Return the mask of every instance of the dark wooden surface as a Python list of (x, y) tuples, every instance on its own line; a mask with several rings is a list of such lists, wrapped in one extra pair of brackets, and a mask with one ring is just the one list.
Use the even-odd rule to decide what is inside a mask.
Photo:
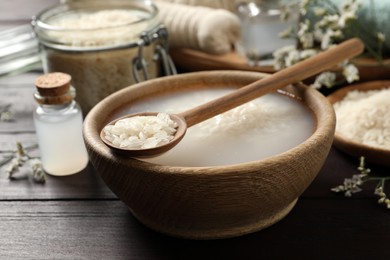
[[(92, 166), (77, 175), (66, 177), (49, 177), (45, 185), (36, 184), (29, 178), (24, 178), (24, 172), (20, 173), (18, 180), (10, 181), (7, 177), (4, 168), (0, 168), (0, 259), (290, 259), (390, 259), (390, 216), (389, 211), (378, 205), (377, 199), (373, 194), (373, 186), (367, 185), (364, 191), (349, 199), (331, 192), (330, 188), (342, 183), (343, 179), (356, 173), (357, 161), (348, 157), (333, 148), (324, 166), (312, 184), (300, 198), (295, 208), (280, 222), (264, 230), (237, 238), (210, 241), (194, 241), (169, 237), (155, 232), (140, 224), (130, 213), (126, 207), (107, 187)], [(40, 71), (11, 76), (0, 77), (0, 105), (12, 104), (11, 110), (15, 116), (12, 122), (0, 122), (0, 150), (14, 149), (16, 140), (28, 145), (36, 143), (35, 131), (32, 122), (32, 112), (34, 108), (34, 102), (32, 98), (33, 81)], [(0, 30), (28, 22), (28, 17), (52, 1), (46, 0), (15, 0), (0, 2)], [(389, 175), (390, 169), (375, 169)], [(40, 151), (32, 151), (38, 155)]]

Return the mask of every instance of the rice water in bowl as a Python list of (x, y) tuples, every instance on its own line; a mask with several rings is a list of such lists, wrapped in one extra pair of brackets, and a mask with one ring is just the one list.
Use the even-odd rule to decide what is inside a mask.
[[(314, 129), (314, 121), (310, 112), (301, 104), (292, 98), (282, 94), (275, 93), (254, 100), (189, 128), (185, 137), (175, 148), (160, 156), (142, 160), (163, 165), (190, 167), (218, 166), (235, 164), (258, 160), (278, 154), (296, 146), (308, 138)], [(130, 105), (128, 109), (124, 109), (124, 114), (131, 114), (146, 111), (162, 111), (169, 114), (174, 114), (184, 111), (233, 91), (235, 86), (221, 88), (209, 89), (197, 89), (189, 90), (184, 93), (166, 93), (152, 99)]]
[(86, 0), (82, 1), (70, 1), (53, 6), (43, 11), (33, 18), (34, 29), (41, 46), (42, 59), (45, 72), (64, 72), (72, 75), (72, 84), (76, 89), (78, 94), (76, 98), (85, 114), (97, 103), (110, 94), (135, 82), (157, 77), (159, 73), (154, 48), (164, 44), (166, 33), (157, 20), (158, 9), (151, 1), (101, 0)]
[(296, 203), (297, 199), (312, 181), (324, 163), (332, 143), (335, 123), (334, 111), (325, 98), (319, 93), (302, 85), (288, 86), (278, 93), (273, 93), (257, 99), (190, 128), (181, 143), (168, 152), (155, 158), (141, 159), (130, 158), (113, 152), (101, 140), (99, 134), (102, 128), (111, 120), (125, 114), (142, 111), (157, 111), (177, 113), (257, 80), (265, 74), (236, 71), (215, 71), (185, 74), (144, 82), (117, 92), (99, 103), (90, 113), (85, 120), (84, 135), (91, 161), (107, 184), (129, 208), (136, 218), (152, 229), (174, 236), (198, 239), (213, 239), (237, 236), (260, 230), (275, 223), (287, 215)]

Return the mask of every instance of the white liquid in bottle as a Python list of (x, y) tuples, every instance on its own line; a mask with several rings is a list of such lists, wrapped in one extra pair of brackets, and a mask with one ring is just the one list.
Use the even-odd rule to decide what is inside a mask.
[(70, 76), (62, 73), (50, 73), (37, 79), (36, 84), (38, 91), (35, 95), (36, 100), (40, 104), (34, 113), (34, 121), (36, 129), (38, 141), (41, 153), (41, 159), (43, 168), (48, 174), (61, 176), (73, 174), (79, 172), (85, 168), (88, 163), (88, 156), (85, 147), (82, 135), (82, 113), (78, 105), (73, 99), (75, 95), (75, 91), (69, 84), (70, 80)]

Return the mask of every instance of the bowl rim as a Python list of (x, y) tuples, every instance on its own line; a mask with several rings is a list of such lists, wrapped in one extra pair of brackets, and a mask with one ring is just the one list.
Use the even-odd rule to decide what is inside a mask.
[[(216, 166), (196, 166), (198, 167), (164, 165), (147, 162), (135, 158), (131, 158), (116, 154), (109, 148), (104, 143), (100, 138), (100, 127), (95, 117), (99, 117), (103, 122), (108, 122), (112, 120), (111, 115), (119, 110), (121, 105), (112, 106), (112, 104), (128, 91), (132, 89), (151, 87), (162, 82), (169, 82), (174, 78), (183, 79), (189, 82), (199, 78), (203, 80), (204, 77), (212, 78), (216, 76), (223, 78), (221, 75), (232, 78), (235, 77), (253, 81), (269, 75), (265, 73), (249, 71), (229, 70), (215, 70), (211, 71), (204, 71), (185, 73), (153, 79), (130, 86), (124, 88), (110, 95), (95, 105), (87, 115), (84, 121), (83, 134), (87, 149), (99, 150), (99, 156), (112, 160), (119, 164), (124, 164), (133, 168), (142, 169), (148, 171), (161, 172), (175, 174), (192, 174), (195, 172), (202, 174), (220, 174), (222, 168), (224, 172), (236, 173), (247, 172), (248, 168), (260, 165), (272, 165), (281, 160), (287, 160), (291, 159), (293, 155), (301, 152), (323, 139), (328, 137), (334, 134), (335, 126), (335, 114), (332, 106), (326, 98), (317, 90), (300, 83), (294, 84), (293, 91), (296, 91), (296, 95), (302, 95), (310, 104), (306, 104), (314, 116), (315, 124), (312, 134), (304, 141), (291, 149), (275, 155), (254, 161), (250, 161), (241, 163)], [(105, 111), (106, 107), (110, 107), (109, 111)]]

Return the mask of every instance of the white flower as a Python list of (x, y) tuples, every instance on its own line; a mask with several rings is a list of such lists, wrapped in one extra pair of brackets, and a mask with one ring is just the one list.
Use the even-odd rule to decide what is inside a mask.
[(321, 88), (321, 86), (325, 86), (329, 88), (333, 86), (335, 82), (336, 78), (336, 74), (332, 72), (324, 72), (322, 73), (316, 77), (315, 82), (311, 86), (317, 89)]
[(357, 11), (361, 6), (361, 1), (357, 0), (347, 0), (343, 2), (340, 8), (340, 12), (342, 13), (347, 12), (351, 12), (356, 13)]
[(315, 7), (314, 6), (313, 11), (315, 15), (321, 17), (319, 16), (324, 16), (327, 12), (328, 11), (324, 8), (320, 7)]
[(287, 45), (289, 46), (285, 46), (277, 50), (273, 53), (274, 61), (274, 68), (277, 70), (281, 69), (286, 67), (286, 60), (289, 55), (289, 53), (293, 52), (297, 52), (297, 51), (296, 47), (292, 45)]
[(309, 32), (310, 24), (310, 22), (307, 18), (305, 21), (300, 23), (299, 26), (299, 31), (297, 33), (298, 37), (303, 35)]
[(314, 45), (314, 38), (313, 34), (309, 33), (302, 35), (299, 39), (304, 49), (305, 48), (312, 48)]
[(299, 25), (299, 29), (297, 33), (297, 36), (304, 49), (308, 48), (312, 48), (314, 45), (314, 37), (312, 33), (310, 31), (310, 22), (307, 18), (305, 21), (300, 23)]
[(291, 51), (296, 50), (296, 47), (292, 45), (287, 45), (289, 46), (285, 46), (277, 50), (273, 53), (273, 55), (275, 58), (284, 57), (287, 53)]
[(374, 194), (379, 196), (381, 198), (385, 198), (386, 196), (386, 195), (383, 190), (383, 188), (384, 187), (380, 186), (376, 188), (374, 192)]
[(8, 122), (12, 121), (13, 117), (13, 116), (12, 112), (8, 111), (2, 111), (0, 114), (0, 121)]
[(334, 15), (330, 15), (324, 16), (324, 18), (328, 23), (329, 24), (335, 24), (339, 21), (340, 17), (338, 14), (332, 14)]
[(8, 166), (6, 170), (7, 174), (8, 172), (8, 177), (11, 178), (14, 173), (18, 171), (20, 166), (18, 158), (13, 158), (9, 165)]
[(296, 11), (299, 11), (296, 9), (300, 6), (298, 6), (298, 1), (292, 1), (291, 3), (287, 3), (287, 2), (280, 5), (281, 12), (280, 15), (281, 21), (286, 22), (288, 21), (291, 16), (295, 14)]
[(300, 13), (303, 15), (305, 15), (307, 11), (309, 4), (310, 0), (301, 0), (300, 3)]
[(343, 34), (341, 30), (333, 30), (332, 33), (332, 37), (335, 39), (341, 39), (343, 36)]
[(343, 35), (341, 31), (339, 30), (337, 30), (327, 29), (324, 35), (323, 36), (321, 43), (321, 49), (325, 50), (329, 48), (333, 43), (335, 39), (339, 39), (342, 38)]
[(321, 42), (324, 35), (324, 33), (322, 29), (320, 28), (317, 27), (319, 26), (315, 26), (313, 33), (313, 34), (315, 41), (320, 42)]
[(283, 31), (278, 34), (279, 37), (282, 38), (288, 38), (292, 36), (293, 36), (294, 30), (295, 29), (291, 26), (287, 28)]
[(35, 171), (42, 167), (41, 162), (39, 159), (35, 158), (33, 159), (31, 159), (30, 162), (31, 166), (33, 171)]
[(386, 37), (384, 33), (380, 32), (378, 32), (377, 35), (377, 37), (380, 43), (384, 43), (386, 39)]
[(34, 181), (35, 181), (39, 183), (45, 183), (46, 179), (45, 177), (45, 173), (42, 167), (41, 160), (36, 158), (34, 159), (30, 159), (30, 163), (32, 170), (32, 174)]
[(321, 43), (321, 49), (325, 50), (328, 49), (332, 42), (331, 34), (330, 33), (326, 33), (325, 35), (324, 33)]
[(289, 52), (285, 60), (285, 64), (288, 68), (289, 67), (300, 61), (300, 54), (298, 50), (293, 51)]
[(354, 12), (348, 11), (350, 12), (346, 12), (341, 15), (339, 20), (338, 21), (338, 26), (341, 28), (345, 28), (345, 27), (348, 23), (349, 22), (357, 19), (356, 13)]
[(359, 80), (359, 72), (356, 66), (352, 64), (349, 64), (345, 66), (343, 70), (343, 74), (346, 79), (348, 82), (349, 83)]
[(328, 28), (335, 29), (339, 29), (338, 24), (339, 19), (340, 19), (339, 15), (335, 14), (333, 15), (327, 15), (322, 18), (318, 23), (317, 21), (317, 26), (320, 28), (325, 28), (330, 29)]
[(304, 49), (306, 50), (302, 50), (300, 53), (300, 59), (303, 60), (311, 57), (316, 55), (318, 52), (317, 50), (313, 49)]

